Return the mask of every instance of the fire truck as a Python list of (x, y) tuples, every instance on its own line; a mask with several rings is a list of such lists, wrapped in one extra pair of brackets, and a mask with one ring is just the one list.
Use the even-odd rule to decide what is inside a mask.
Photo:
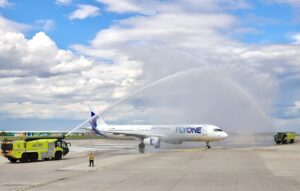
[(294, 132), (277, 132), (274, 136), (274, 142), (275, 140), (276, 144), (280, 144), (280, 143), (284, 144), (289, 143), (294, 143), (296, 137), (296, 133)]
[(8, 140), (6, 139), (1, 142), (1, 154), (5, 157), (11, 162), (14, 163), (18, 161), (23, 162), (34, 162), (40, 160), (48, 160), (50, 159), (59, 160), (69, 152), (69, 147), (70, 143), (65, 142), (63, 137), (29, 137), (22, 140)]

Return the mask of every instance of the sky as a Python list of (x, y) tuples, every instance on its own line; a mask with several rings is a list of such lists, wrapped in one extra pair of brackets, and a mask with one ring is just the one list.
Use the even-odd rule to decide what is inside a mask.
[(89, 117), (90, 108), (101, 114), (102, 118), (111, 124), (171, 124), (210, 123), (220, 126), (226, 131), (251, 133), (279, 130), (291, 130), (299, 132), (300, 118), (300, 1), (296, 0), (139, 0), (25, 0), (0, 0), (0, 130), (70, 130)]

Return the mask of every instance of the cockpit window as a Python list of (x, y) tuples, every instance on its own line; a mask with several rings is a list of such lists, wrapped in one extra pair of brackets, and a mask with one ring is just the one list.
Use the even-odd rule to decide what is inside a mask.
[(222, 129), (214, 129), (214, 132), (222, 132)]

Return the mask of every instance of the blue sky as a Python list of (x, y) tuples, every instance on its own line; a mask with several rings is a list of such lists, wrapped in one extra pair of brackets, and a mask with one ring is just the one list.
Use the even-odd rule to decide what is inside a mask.
[[(105, 118), (112, 123), (152, 123), (203, 122), (216, 123), (226, 129), (232, 126), (244, 126), (246, 130), (252, 127), (234, 121), (236, 116), (246, 119), (250, 115), (256, 121), (252, 126), (264, 126), (265, 122), (250, 103), (254, 100), (259, 107), (273, 121), (275, 129), (286, 128), (296, 130), (300, 123), (299, 73), (300, 69), (299, 47), (300, 41), (300, 3), (296, 0), (257, 0), (253, 1), (241, 0), (205, 0), (200, 3), (196, 0), (158, 1), (125, 0), (121, 2), (116, 0), (25, 0), (1, 0), (0, 5), (0, 26), (2, 49), (0, 47), (0, 84), (2, 88), (1, 96), (0, 129), (21, 130), (30, 127), (34, 129), (69, 129), (88, 116), (89, 105), (93, 105), (98, 111), (102, 111), (111, 103), (150, 83), (168, 76), (200, 67), (197, 82), (187, 79), (177, 82), (178, 92), (173, 92), (171, 79), (168, 93), (164, 93), (158, 86), (152, 90), (158, 95), (169, 98), (161, 102), (157, 102), (151, 88), (141, 95), (111, 111)], [(213, 79), (205, 85), (199, 82), (201, 72), (206, 70), (210, 73), (219, 72), (237, 84), (248, 95), (230, 94), (226, 91), (219, 93), (221, 97), (205, 96), (200, 91), (209, 92), (213, 89), (217, 89), (223, 80)], [(179, 112), (194, 113), (200, 109), (218, 114), (214, 118), (203, 113), (187, 116)], [(220, 111), (231, 109), (237, 112), (225, 117)], [(248, 107), (247, 111), (239, 111), (242, 104)], [(229, 84), (222, 84), (229, 89), (234, 88)], [(189, 84), (196, 86), (188, 90)], [(186, 92), (193, 92), (195, 98)], [(185, 103), (180, 106), (175, 103)], [(25, 128), (21, 124), (27, 124)], [(145, 103), (150, 104), (147, 108)]]
[[(9, 8), (2, 8), (1, 15), (7, 18), (17, 22), (29, 25), (34, 26), (38, 20), (51, 20), (54, 22), (54, 26), (46, 32), (57, 44), (60, 48), (66, 48), (73, 44), (87, 44), (94, 37), (97, 32), (110, 26), (122, 19), (137, 15), (133, 13), (117, 13), (106, 10), (104, 4), (97, 2), (93, 0), (89, 1), (82, 1), (78, 0), (74, 1), (68, 5), (59, 5), (53, 0), (49, 0), (39, 1), (35, 0), (19, 1), (15, 1), (11, 0)], [(288, 4), (266, 3), (260, 0), (258, 0), (249, 2), (249, 9), (243, 9), (225, 10), (242, 19), (241, 25), (246, 25), (247, 27), (251, 27), (257, 31), (256, 33), (244, 34), (241, 38), (242, 41), (248, 43), (285, 43), (292, 42), (288, 35), (299, 32), (300, 28), (299, 23), (295, 21), (295, 9)], [(75, 6), (79, 4), (87, 4), (95, 6), (99, 8), (99, 15), (87, 19), (79, 20), (69, 20), (68, 15), (78, 8)], [(42, 29), (38, 27), (34, 28), (24, 34), (29, 38)]]
[[(69, 45), (77, 43), (86, 43), (93, 38), (98, 31), (106, 27), (110, 26), (115, 19), (119, 19), (123, 17), (122, 15), (118, 15), (113, 13), (109, 14), (99, 11), (99, 16), (93, 17), (88, 19), (80, 20), (69, 20), (68, 16), (72, 11), (76, 10), (76, 4), (81, 4), (87, 1), (78, 1), (68, 6), (57, 5), (53, 0), (40, 1), (32, 0), (26, 1), (9, 1), (12, 3), (11, 8), (1, 10), (3, 16), (17, 22), (26, 24), (31, 25), (35, 25), (37, 20), (52, 20), (54, 24), (53, 28), (46, 32), (57, 44), (61, 48), (67, 48)], [(32, 37), (35, 33), (42, 29), (36, 28), (25, 33), (28, 38)], [(98, 7), (102, 10), (103, 5), (94, 1), (90, 1), (88, 5), (93, 5)]]

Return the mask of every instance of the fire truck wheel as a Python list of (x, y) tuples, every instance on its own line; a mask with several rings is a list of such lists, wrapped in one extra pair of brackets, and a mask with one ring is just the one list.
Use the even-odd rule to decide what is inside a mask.
[(58, 151), (56, 152), (55, 153), (55, 160), (61, 160), (62, 158), (62, 152)]
[(11, 158), (9, 159), (11, 163), (16, 163), (17, 161), (17, 159), (13, 158)]
[(32, 162), (36, 162), (38, 159), (38, 153), (32, 153), (30, 157), (30, 161)]
[(29, 158), (27, 154), (25, 153), (23, 154), (22, 155), (21, 162), (24, 163), (29, 162)]

